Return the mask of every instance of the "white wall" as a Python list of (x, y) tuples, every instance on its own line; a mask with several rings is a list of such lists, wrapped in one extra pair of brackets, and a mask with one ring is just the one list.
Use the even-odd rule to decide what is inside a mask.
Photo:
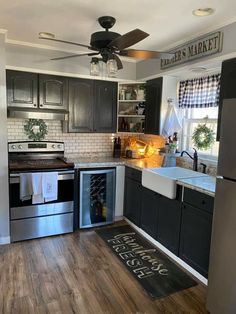
[(10, 241), (9, 234), (9, 212), (8, 189), (8, 167), (7, 144), (7, 119), (6, 96), (6, 91), (5, 68), (5, 34), (0, 34), (0, 244), (7, 243)]
[[(223, 32), (223, 48), (221, 52), (217, 54), (209, 56), (183, 64), (177, 65), (164, 70), (160, 70), (160, 60), (156, 59), (145, 60), (137, 63), (137, 69), (136, 67), (137, 76), (137, 80), (144, 80), (150, 78), (152, 78), (163, 75), (173, 75), (177, 73), (180, 73), (191, 67), (199, 66), (209, 65), (217, 63), (220, 64), (222, 60), (230, 59), (231, 58), (236, 57), (236, 42), (235, 38), (236, 30), (236, 22), (231, 24), (230, 24), (217, 30)], [(172, 50), (173, 49), (178, 46), (178, 42), (172, 46)], [(192, 37), (192, 39), (199, 37), (198, 35)], [(189, 40), (184, 41), (188, 42)]]
[(8, 43), (6, 46), (6, 64), (7, 68), (12, 69), (25, 70), (25, 71), (49, 73), (61, 75), (70, 76), (99, 79), (110, 80), (114, 81), (127, 80), (136, 80), (136, 63), (123, 61), (123, 69), (118, 71), (117, 78), (108, 78), (106, 74), (105, 68), (106, 68), (104, 63), (101, 63), (104, 67), (103, 75), (95, 77), (90, 77), (90, 65), (91, 57), (84, 56), (76, 58), (61, 60), (54, 61), (49, 59), (56, 57), (70, 55), (59, 51), (52, 50), (33, 47), (15, 44)]

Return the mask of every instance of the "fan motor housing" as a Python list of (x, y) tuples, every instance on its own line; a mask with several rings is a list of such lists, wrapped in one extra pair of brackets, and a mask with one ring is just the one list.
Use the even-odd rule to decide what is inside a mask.
[(92, 33), (90, 43), (91, 47), (99, 49), (106, 48), (107, 46), (110, 42), (118, 37), (122, 36), (121, 35), (117, 33), (109, 31), (99, 31), (99, 32)]

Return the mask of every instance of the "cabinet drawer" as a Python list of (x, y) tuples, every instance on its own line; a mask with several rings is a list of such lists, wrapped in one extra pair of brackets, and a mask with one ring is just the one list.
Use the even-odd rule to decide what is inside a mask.
[(214, 198), (206, 194), (193, 190), (188, 188), (184, 188), (184, 202), (186, 202), (208, 212), (213, 213), (214, 203)]
[(130, 178), (131, 179), (135, 180), (141, 183), (142, 173), (141, 171), (130, 167), (126, 167), (125, 172), (126, 177)]

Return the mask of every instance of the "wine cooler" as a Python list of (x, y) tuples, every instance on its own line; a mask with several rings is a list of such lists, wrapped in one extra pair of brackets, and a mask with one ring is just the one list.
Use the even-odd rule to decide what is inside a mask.
[(112, 169), (96, 170), (90, 170), (80, 171), (80, 228), (86, 228), (94, 226), (98, 226), (108, 224), (114, 222), (115, 200), (115, 171), (116, 171), (113, 167)]

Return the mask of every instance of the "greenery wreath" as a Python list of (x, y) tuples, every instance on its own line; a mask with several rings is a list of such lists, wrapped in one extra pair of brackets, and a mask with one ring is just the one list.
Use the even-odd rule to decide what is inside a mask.
[(48, 132), (46, 123), (41, 119), (29, 119), (24, 126), (24, 128), (25, 132), (29, 139), (31, 139), (35, 141), (39, 141), (45, 138), (45, 136)]
[(210, 128), (205, 125), (207, 124), (199, 124), (195, 129), (192, 136), (192, 141), (193, 139), (194, 144), (198, 149), (205, 150), (209, 149), (213, 144), (215, 140), (215, 133)]

